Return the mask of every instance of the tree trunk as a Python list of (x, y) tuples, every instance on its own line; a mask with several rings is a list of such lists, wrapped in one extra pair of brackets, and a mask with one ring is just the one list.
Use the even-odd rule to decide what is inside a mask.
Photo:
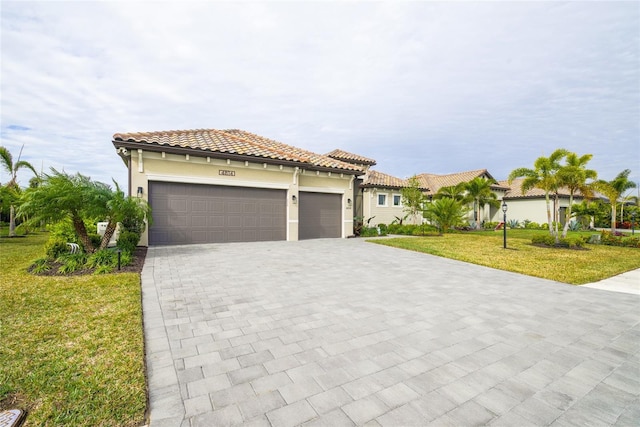
[(549, 194), (547, 191), (545, 194), (546, 207), (547, 211), (548, 225), (550, 235), (553, 235), (553, 229), (551, 216), (551, 212)]
[(612, 234), (615, 233), (616, 229), (616, 204), (614, 203), (611, 204), (612, 208), (611, 225), (611, 232)]
[(559, 244), (558, 222), (559, 224), (559, 199), (557, 191), (554, 196), (554, 233), (556, 245), (558, 242)]
[(84, 248), (87, 253), (94, 253), (95, 249), (87, 233), (86, 228), (82, 219), (74, 215), (72, 220), (74, 228), (78, 237)]
[(117, 224), (110, 220), (108, 223), (101, 241), (99, 249), (100, 250), (106, 249), (116, 229), (117, 225)]
[(10, 215), (9, 232), (8, 237), (16, 237), (15, 226), (15, 209), (14, 204), (10, 205)]
[(566, 212), (567, 212), (565, 216), (565, 224), (563, 229), (562, 238), (566, 238), (566, 237), (568, 233), (569, 224), (572, 212), (573, 197), (573, 193), (571, 191), (569, 201), (569, 205)]

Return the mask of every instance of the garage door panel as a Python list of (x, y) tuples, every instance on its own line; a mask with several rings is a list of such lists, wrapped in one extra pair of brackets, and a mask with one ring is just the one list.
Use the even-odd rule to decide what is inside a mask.
[[(286, 236), (286, 194), (285, 190), (260, 189), (192, 184), (153, 182), (149, 182), (149, 197), (154, 222), (149, 231), (149, 243), (155, 245), (201, 243), (232, 242), (266, 240), (284, 240)], [(264, 213), (262, 207), (264, 203), (269, 206), (269, 214)], [(264, 216), (269, 216), (268, 220), (264, 220)]]
[(299, 239), (330, 238), (342, 237), (342, 196), (339, 194), (299, 192)]

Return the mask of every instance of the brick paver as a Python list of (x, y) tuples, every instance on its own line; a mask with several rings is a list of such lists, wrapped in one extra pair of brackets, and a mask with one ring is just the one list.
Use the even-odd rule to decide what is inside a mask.
[(415, 425), (636, 425), (640, 411), (640, 295), (577, 287), (407, 251), (367, 243), (359, 239), (328, 239), (311, 241), (220, 244), (149, 248), (142, 276), (144, 321), (149, 385), (151, 427), (217, 425), (287, 426), (356, 425), (378, 426)]

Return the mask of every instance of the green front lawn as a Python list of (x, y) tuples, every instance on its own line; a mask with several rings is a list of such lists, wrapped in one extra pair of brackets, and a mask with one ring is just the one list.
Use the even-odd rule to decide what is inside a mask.
[(42, 246), (48, 237), (46, 232), (22, 238), (0, 240), (0, 409), (18, 408), (27, 410), (26, 426), (44, 425), (87, 426), (139, 426), (145, 423), (146, 397), (140, 283), (140, 275), (132, 273), (62, 277), (44, 277), (31, 275), (25, 271), (31, 261), (44, 255)]
[[(574, 250), (538, 247), (531, 244), (532, 236), (549, 231), (516, 229), (507, 231), (507, 250), (503, 249), (503, 231), (455, 233), (438, 236), (382, 239), (370, 241), (376, 243), (421, 252), (532, 276), (544, 278), (566, 283), (579, 285), (601, 280), (631, 270), (640, 268), (640, 250), (636, 248), (619, 247), (599, 245), (586, 245), (586, 250)], [(570, 232), (568, 236), (596, 234), (591, 232), (574, 233)]]

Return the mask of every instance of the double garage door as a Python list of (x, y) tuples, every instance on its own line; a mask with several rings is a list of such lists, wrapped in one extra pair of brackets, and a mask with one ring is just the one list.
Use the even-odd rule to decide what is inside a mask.
[[(152, 210), (153, 223), (149, 230), (149, 245), (155, 245), (265, 241), (286, 240), (286, 190), (161, 182), (151, 181), (149, 185), (149, 199)], [(312, 193), (301, 193), (299, 195), (299, 239), (305, 239), (341, 236), (341, 196), (336, 194)]]

